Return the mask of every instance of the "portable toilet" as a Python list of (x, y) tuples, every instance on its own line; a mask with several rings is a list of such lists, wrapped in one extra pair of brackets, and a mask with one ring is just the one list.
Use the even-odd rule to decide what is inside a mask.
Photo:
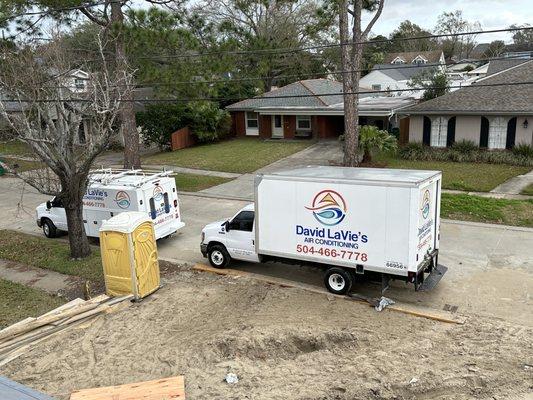
[(102, 261), (107, 295), (114, 296), (133, 294), (136, 300), (142, 298), (152, 293), (160, 287), (160, 275), (154, 227), (152, 221), (146, 213), (140, 212), (123, 212), (103, 222), (100, 231), (100, 242)]

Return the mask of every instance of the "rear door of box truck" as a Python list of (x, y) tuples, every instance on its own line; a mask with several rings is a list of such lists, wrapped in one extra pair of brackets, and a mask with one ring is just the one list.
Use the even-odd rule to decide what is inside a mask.
[(411, 264), (410, 270), (416, 272), (418, 266), (423, 262), (426, 255), (434, 250), (439, 248), (440, 223), (440, 219), (441, 175), (422, 184), (413, 192), (414, 203), (416, 207), (414, 211), (415, 217), (413, 218), (416, 222), (416, 229), (412, 234), (413, 240), (411, 241), (414, 251), (415, 256)]

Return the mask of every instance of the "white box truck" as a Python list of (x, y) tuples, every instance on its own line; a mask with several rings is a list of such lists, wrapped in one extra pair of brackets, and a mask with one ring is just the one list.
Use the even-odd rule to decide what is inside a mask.
[[(139, 211), (147, 213), (154, 222), (156, 237), (158, 239), (168, 236), (174, 233), (185, 225), (181, 220), (181, 216), (177, 190), (172, 171), (124, 170), (101, 169), (91, 171), (86, 192), (83, 198), (83, 214), (85, 231), (88, 237), (98, 237), (102, 222), (125, 211)], [(65, 211), (60, 199), (55, 198), (36, 207), (36, 221), (38, 226), (42, 228), (45, 235), (50, 238), (56, 236), (59, 231), (67, 231), (67, 223)]]
[(282, 172), (257, 175), (255, 179), (255, 203), (247, 206), (230, 219), (209, 224), (202, 230), (201, 251), (213, 267), (224, 268), (232, 259), (256, 262), (276, 261), (293, 264), (309, 264), (326, 268), (324, 283), (328, 290), (337, 294), (347, 293), (359, 273), (381, 279), (385, 291), (390, 279), (399, 279), (414, 283), (416, 290), (426, 290), (436, 285), (446, 271), (445, 267), (437, 264), (439, 242), (441, 171), (431, 171), (361, 168), (325, 167), (314, 166)]

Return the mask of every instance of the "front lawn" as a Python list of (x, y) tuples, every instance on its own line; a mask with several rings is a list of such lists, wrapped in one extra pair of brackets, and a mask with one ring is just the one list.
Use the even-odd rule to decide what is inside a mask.
[(0, 230), (0, 258), (18, 262), (31, 266), (48, 269), (65, 274), (78, 276), (94, 282), (99, 282), (103, 281), (103, 274), (99, 249), (92, 249), (92, 254), (88, 257), (82, 260), (75, 261), (70, 258), (69, 250), (69, 246), (67, 242), (55, 239), (49, 239), (44, 236), (40, 237), (10, 230)]
[(225, 183), (231, 180), (231, 179), (214, 176), (210, 176), (193, 174), (182, 174), (178, 173), (175, 179), (178, 192), (182, 191), (187, 192), (196, 192), (207, 188)]
[(26, 143), (16, 140), (6, 141), (0, 142), (0, 155), (26, 156), (31, 155), (32, 151)]
[(28, 317), (36, 317), (45, 313), (64, 304), (65, 300), (59, 297), (50, 295), (43, 291), (27, 287), (23, 285), (0, 279), (0, 312), (0, 329), (19, 321)]
[(22, 172), (43, 168), (44, 164), (38, 161), (25, 160), (2, 156), (4, 157), (0, 157), (0, 160), (10, 168), (15, 169), (18, 173)]
[(446, 189), (482, 192), (488, 192), (500, 184), (513, 177), (529, 172), (530, 167), (526, 167), (501, 164), (473, 163), (465, 163), (441, 161), (419, 161), (405, 160), (394, 156), (381, 154), (376, 157), (376, 162), (385, 163), (387, 168), (412, 169), (439, 170), (443, 172), (443, 178), (442, 187)]
[(302, 150), (314, 143), (309, 141), (267, 141), (251, 138), (235, 139), (183, 149), (172, 152), (164, 152), (149, 156), (143, 159), (144, 164), (168, 165), (207, 170), (240, 173), (248, 173), (253, 172), (280, 159)]
[(533, 200), (513, 200), (489, 198), (464, 194), (455, 194), (443, 193), (441, 203), (441, 217), (451, 219), (489, 223), (529, 227), (533, 227)]
[(521, 194), (526, 195), (528, 195), (533, 196), (533, 184), (529, 184), (526, 188), (522, 189)]

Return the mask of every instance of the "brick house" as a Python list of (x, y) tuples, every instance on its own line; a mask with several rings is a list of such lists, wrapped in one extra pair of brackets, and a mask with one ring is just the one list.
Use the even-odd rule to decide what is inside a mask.
[[(279, 138), (289, 139), (300, 138), (333, 139), (344, 133), (344, 106), (342, 92), (342, 83), (326, 79), (312, 79), (295, 82), (253, 98), (244, 100), (226, 107), (232, 118), (232, 133), (237, 136), (258, 136), (262, 138)], [(360, 125), (377, 125), (381, 130), (396, 126), (394, 110), (398, 108), (414, 104), (415, 100), (409, 97), (391, 97), (374, 94), (369, 89), (361, 88), (366, 93), (359, 96)]]
[(402, 132), (410, 142), (420, 142), (433, 147), (447, 147), (460, 140), (471, 140), (482, 148), (495, 149), (509, 149), (520, 143), (533, 145), (533, 86), (530, 81), (533, 74), (533, 60), (498, 71), (478, 80), (471, 85), (422, 103), (404, 108), (399, 112), (410, 119), (408, 123), (401, 126), (408, 126), (407, 132)]

